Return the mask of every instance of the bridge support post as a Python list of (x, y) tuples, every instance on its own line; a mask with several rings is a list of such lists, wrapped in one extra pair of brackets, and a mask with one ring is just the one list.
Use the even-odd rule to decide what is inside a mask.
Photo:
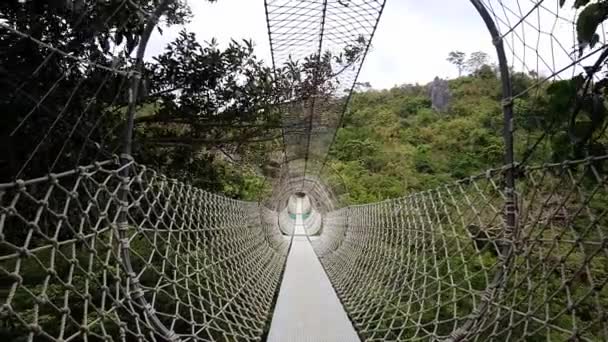
[(129, 209), (129, 195), (131, 183), (131, 168), (134, 162), (132, 155), (132, 150), (136, 107), (138, 103), (141, 84), (141, 77), (144, 65), (144, 59), (147, 46), (152, 33), (158, 24), (159, 19), (166, 11), (174, 0), (163, 0), (149, 16), (137, 50), (136, 59), (134, 70), (131, 74), (131, 85), (129, 89), (129, 93), (126, 122), (124, 134), (123, 151), (120, 158), (120, 169), (119, 176), (122, 183), (119, 195), (120, 199), (120, 212), (117, 227), (117, 234), (120, 245), (120, 258), (129, 282), (126, 289), (132, 289), (127, 295), (130, 300), (134, 300), (143, 311), (144, 321), (149, 321), (163, 338), (171, 342), (180, 340), (175, 334), (162, 323), (156, 314), (155, 309), (147, 301), (131, 262), (128, 231), (129, 227), (128, 213)]
[(460, 327), (454, 331), (448, 341), (463, 341), (481, 329), (481, 321), (490, 309), (490, 303), (496, 299), (501, 288), (505, 286), (513, 256), (514, 246), (514, 238), (517, 232), (517, 201), (515, 187), (515, 181), (517, 170), (514, 153), (514, 140), (513, 93), (509, 67), (502, 36), (499, 31), (494, 20), (481, 0), (470, 0), (483, 20), (491, 36), (496, 50), (499, 66), (502, 88), (503, 131), (504, 147), (504, 192), (505, 202), (503, 210), (504, 214), (504, 231), (502, 235), (503, 242), (500, 247), (501, 267), (488, 285), (482, 298), (482, 302), (475, 312), (471, 313), (471, 318)]

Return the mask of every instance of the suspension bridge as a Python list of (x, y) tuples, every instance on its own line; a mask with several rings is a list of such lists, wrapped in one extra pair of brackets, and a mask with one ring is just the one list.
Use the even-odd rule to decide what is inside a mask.
[[(564, 97), (573, 101), (597, 88), (608, 55), (603, 33), (585, 46), (571, 34), (564, 38), (556, 31), (565, 27), (574, 32), (587, 2), (578, 2), (579, 11), (567, 10), (563, 1), (481, 0), (460, 1), (476, 11), (495, 47), (502, 88), (501, 108), (504, 126), (504, 164), (457, 181), (378, 203), (343, 206), (327, 162), (344, 117), (385, 6), (385, 0), (265, 0), (274, 77), (285, 81), (273, 91), (273, 109), (280, 112), (281, 167), (264, 181), (272, 186), (272, 193), (256, 202), (240, 201), (205, 191), (174, 176), (138, 162), (145, 133), (134, 126), (148, 89), (162, 71), (149, 66), (144, 58), (151, 33), (163, 23), (179, 22), (181, 0), (126, 0), (122, 1), (68, 1), (46, 6), (34, 1), (10, 1), (0, 6), (0, 105), (3, 109), (0, 185), (0, 336), (12, 341), (608, 341), (608, 201), (605, 153), (586, 154), (579, 159), (530, 163), (548, 143), (545, 135), (535, 137), (523, 154), (513, 146), (518, 137), (517, 100), (537, 96), (538, 89), (581, 74), (580, 87)], [(535, 85), (526, 89), (516, 88), (517, 69), (536, 72)], [(605, 129), (592, 132), (596, 142), (606, 142)], [(164, 85), (161, 92), (178, 96), (180, 91)]]

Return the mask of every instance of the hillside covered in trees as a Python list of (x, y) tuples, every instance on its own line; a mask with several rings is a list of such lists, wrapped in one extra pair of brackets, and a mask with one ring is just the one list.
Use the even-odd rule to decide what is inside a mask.
[[(484, 64), (469, 74), (449, 81), (451, 101), (448, 111), (441, 113), (433, 110), (428, 86), (404, 85), (385, 90), (371, 90), (357, 93), (353, 98), (352, 109), (338, 135), (330, 168), (342, 176), (330, 176), (336, 185), (347, 190), (342, 199), (349, 204), (368, 203), (433, 188), (445, 183), (480, 173), (487, 169), (502, 166), (504, 153), (503, 132), (502, 96), (500, 80), (494, 67)], [(601, 135), (601, 127), (588, 118), (578, 123), (577, 130), (572, 129), (568, 120), (570, 108), (575, 100), (565, 95), (575, 92), (583, 77), (539, 86), (532, 92), (519, 97), (514, 104), (515, 115), (518, 128), (516, 132), (516, 154), (520, 161), (524, 160), (528, 163), (557, 162), (568, 159), (577, 159), (605, 153), (605, 139)], [(536, 75), (514, 73), (514, 94), (523, 92), (537, 82)]]
[(502, 158), (502, 121), (499, 84), (496, 76), (491, 71), (488, 75), (467, 76), (449, 81), (452, 94), (452, 102), (447, 112), (440, 113), (432, 109), (428, 86), (405, 85), (386, 90), (371, 90), (354, 95), (351, 114), (346, 119), (344, 128), (339, 131), (331, 167), (340, 174), (348, 193), (346, 203), (367, 203), (402, 196), (408, 193), (431, 188), (450, 180), (465, 177), (486, 168), (500, 165)]

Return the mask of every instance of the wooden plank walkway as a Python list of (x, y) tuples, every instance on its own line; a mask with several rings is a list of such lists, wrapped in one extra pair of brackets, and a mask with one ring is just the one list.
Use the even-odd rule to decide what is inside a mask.
[[(301, 341), (320, 342), (332, 342), (337, 341), (353, 342), (360, 341), (350, 321), (312, 247), (306, 236), (296, 236), (305, 234), (302, 223), (302, 216), (297, 214), (295, 234), (293, 242), (288, 258), (285, 272), (274, 313), (268, 338), (269, 342), (297, 342)], [(301, 212), (301, 201), (298, 205), (298, 212)]]

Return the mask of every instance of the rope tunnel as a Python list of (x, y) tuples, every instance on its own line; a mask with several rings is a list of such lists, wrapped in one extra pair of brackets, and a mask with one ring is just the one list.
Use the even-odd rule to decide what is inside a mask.
[[(302, 222), (303, 231), (361, 341), (608, 341), (608, 293), (607, 182), (604, 153), (573, 160), (533, 164), (535, 149), (522, 154), (514, 146), (517, 99), (534, 97), (537, 90), (587, 66), (584, 61), (606, 51), (603, 37), (578, 55), (562, 50), (564, 57), (544, 56), (537, 46), (559, 42), (545, 17), (573, 28), (578, 14), (563, 9), (557, 1), (462, 1), (477, 10), (495, 46), (502, 85), (500, 109), (504, 117), (504, 166), (401, 197), (364, 205), (343, 205), (348, 188), (327, 162), (349, 106), (358, 76), (386, 5), (384, 0), (265, 0), (274, 76), (289, 75), (276, 97), (280, 121), (281, 160), (278, 172), (267, 179), (272, 193), (256, 202), (240, 201), (209, 192), (138, 162), (138, 139), (134, 125), (143, 103), (145, 88), (155, 77), (146, 73), (145, 49), (153, 29), (177, 11), (179, 1), (68, 1), (68, 7), (39, 9), (31, 2), (0, 5), (0, 45), (5, 51), (34, 53), (37, 65), (23, 58), (0, 57), (1, 108), (12, 115), (0, 130), (9, 156), (0, 178), (0, 337), (14, 341), (254, 341), (266, 340), (296, 231), (296, 218)], [(76, 31), (97, 25), (103, 34), (95, 38), (76, 35), (79, 45), (56, 39), (30, 16), (25, 23), (16, 19), (30, 5), (48, 18), (42, 24)], [(531, 55), (537, 64), (546, 63), (551, 75), (537, 78), (534, 88), (516, 89), (516, 63), (532, 70)], [(141, 28), (137, 39), (121, 32), (131, 25)], [(95, 45), (112, 35), (122, 36), (100, 50)], [(587, 69), (586, 83), (591, 84), (601, 68)], [(297, 67), (302, 72), (297, 80), (288, 73)], [(85, 42), (96, 48), (78, 53)], [(44, 131), (33, 144), (29, 138)], [(533, 30), (536, 40), (525, 36)], [(47, 100), (61, 105), (47, 106)]]

